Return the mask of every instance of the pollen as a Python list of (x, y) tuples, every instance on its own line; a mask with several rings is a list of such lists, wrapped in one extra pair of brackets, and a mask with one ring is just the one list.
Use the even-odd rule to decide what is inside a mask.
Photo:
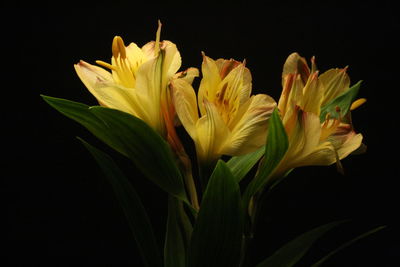
[(356, 100), (352, 103), (352, 104), (350, 108), (351, 111), (357, 108), (366, 102), (366, 99), (365, 98), (361, 98)]
[(115, 36), (113, 40), (112, 47), (112, 51), (114, 58), (118, 58), (119, 54), (121, 57), (122, 58), (126, 58), (125, 43), (124, 45), (123, 39), (119, 36)]

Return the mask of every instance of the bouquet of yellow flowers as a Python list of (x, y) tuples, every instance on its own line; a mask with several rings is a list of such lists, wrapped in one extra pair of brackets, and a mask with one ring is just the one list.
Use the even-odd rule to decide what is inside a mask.
[[(132, 161), (145, 176), (168, 194), (168, 214), (163, 253), (159, 248), (145, 209), (133, 186), (110, 156), (81, 139), (83, 144), (97, 161), (113, 188), (126, 216), (146, 266), (186, 267), (203, 266), (246, 266), (246, 250), (253, 237), (254, 225), (260, 212), (260, 197), (275, 187), (295, 168), (303, 166), (336, 164), (339, 171), (343, 170), (340, 161), (352, 153), (364, 151), (363, 136), (354, 130), (350, 112), (365, 102), (364, 98), (356, 99), (361, 82), (351, 85), (346, 68), (336, 68), (320, 73), (313, 57), (310, 65), (297, 53), (290, 54), (283, 66), (282, 79), (282, 92), (278, 102), (266, 94), (252, 95), (252, 75), (245, 63), (231, 59), (212, 59), (202, 52), (201, 80), (197, 89), (193, 89), (193, 82), (201, 73), (196, 67), (181, 71), (181, 56), (175, 43), (160, 39), (161, 23), (159, 24), (155, 40), (140, 47), (133, 43), (126, 45), (120, 36), (113, 38), (111, 63), (96, 60), (97, 66), (81, 61), (74, 66), (77, 74), (92, 95), (97, 99), (99, 106), (91, 106), (63, 99), (46, 96), (42, 96), (46, 102), (66, 116), (81, 124), (103, 142)], [(339, 221), (320, 226), (292, 240), (256, 266), (261, 267), (293, 266), (301, 259), (316, 240), (329, 230), (344, 222)], [(182, 126), (193, 141), (196, 153), (195, 158), (190, 157), (176, 129)], [(378, 227), (346, 243), (340, 249), (360, 238), (383, 228)], [(333, 251), (312, 266), (318, 266), (337, 251)]]

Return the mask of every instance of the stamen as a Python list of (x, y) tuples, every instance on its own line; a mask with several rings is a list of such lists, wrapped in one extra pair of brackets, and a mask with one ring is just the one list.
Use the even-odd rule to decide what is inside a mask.
[(352, 103), (352, 104), (350, 108), (351, 111), (357, 108), (366, 102), (366, 99), (365, 98), (361, 98), (356, 100)]
[(311, 61), (311, 73), (313, 73), (317, 71), (317, 67), (315, 61), (315, 56), (312, 56)]
[(340, 174), (344, 175), (344, 169), (339, 157), (339, 155), (336, 149), (334, 149), (335, 156), (336, 160), (336, 166), (337, 170)]
[(160, 50), (160, 37), (162, 24), (161, 23), (159, 19), (158, 21), (158, 28), (156, 33), (155, 50), (155, 56), (158, 56), (158, 54)]
[(120, 36), (115, 36), (113, 40), (112, 47), (112, 51), (114, 58), (118, 59), (118, 55), (122, 56), (120, 57), (122, 58), (126, 58), (125, 44)]
[(112, 70), (116, 71), (117, 69), (116, 67), (110, 64), (100, 60), (96, 60), (95, 62), (99, 65)]

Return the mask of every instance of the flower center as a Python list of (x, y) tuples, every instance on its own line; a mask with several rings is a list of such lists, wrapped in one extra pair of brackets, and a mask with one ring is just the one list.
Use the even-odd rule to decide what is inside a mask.
[(132, 88), (135, 86), (136, 78), (136, 71), (138, 66), (131, 66), (131, 62), (128, 60), (126, 50), (125, 44), (120, 36), (115, 36), (113, 40), (112, 47), (112, 51), (113, 55), (112, 60), (112, 64), (107, 63), (99, 60), (96, 61), (96, 63), (111, 70), (113, 75), (114, 81), (119, 84), (125, 87)]

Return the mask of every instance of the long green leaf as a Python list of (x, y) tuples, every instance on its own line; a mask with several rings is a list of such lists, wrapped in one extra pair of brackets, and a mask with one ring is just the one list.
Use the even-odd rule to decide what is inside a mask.
[(245, 192), (244, 197), (244, 202), (246, 208), (251, 197), (255, 194), (267, 183), (269, 176), (274, 169), (278, 165), (285, 154), (288, 148), (288, 138), (284, 127), (280, 117), (278, 109), (275, 109), (269, 121), (269, 126), (266, 146), (265, 147), (265, 157), (260, 167), (256, 176), (248, 186)]
[(111, 157), (81, 139), (80, 140), (83, 144), (93, 156), (98, 164), (101, 168), (112, 187), (126, 217), (131, 230), (133, 234), (145, 265), (151, 267), (162, 266), (162, 258), (153, 231), (150, 221), (138, 195), (129, 181), (118, 167)]
[(175, 161), (173, 154), (167, 142), (163, 139), (149, 126), (141, 120), (134, 117), (129, 114), (116, 110), (100, 107), (92, 107), (90, 111), (105, 121), (109, 131), (113, 132), (113, 138), (118, 139), (127, 151), (128, 156), (144, 174), (150, 178), (155, 183), (168, 192), (182, 200), (187, 201), (183, 183), (183, 179)]
[(231, 171), (233, 175), (238, 182), (242, 180), (246, 175), (260, 159), (264, 154), (265, 152), (265, 148), (264, 146), (251, 153), (240, 156), (235, 156), (230, 159), (227, 163), (227, 164)]
[(231, 267), (238, 266), (240, 257), (241, 241), (243, 229), (242, 210), (239, 185), (230, 170), (224, 162), (219, 160), (211, 176), (203, 197), (200, 210), (193, 230), (192, 237), (189, 249), (188, 262), (188, 267), (215, 267)]
[(80, 103), (64, 99), (41, 95), (42, 98), (52, 107), (67, 117), (79, 123), (86, 128), (95, 135), (101, 140), (108, 140), (108, 144), (112, 147), (117, 150), (118, 144), (113, 143), (113, 139), (108, 131), (104, 131), (105, 126), (103, 121), (99, 118), (90, 112), (90, 106)]
[(314, 243), (318, 239), (327, 232), (338, 225), (346, 221), (340, 221), (338, 222), (332, 222), (316, 228), (303, 234), (286, 244), (265, 260), (256, 266), (259, 267), (291, 267), (295, 265), (306, 253)]
[(190, 221), (184, 209), (181, 201), (172, 196), (169, 196), (168, 205), (168, 212), (167, 227), (165, 243), (164, 248), (164, 267), (185, 267), (186, 263), (187, 248), (188, 248), (192, 231), (192, 226)]
[(321, 108), (320, 119), (322, 123), (326, 118), (326, 116), (329, 112), (331, 118), (338, 118), (343, 117), (347, 114), (350, 109), (352, 103), (355, 99), (357, 95), (361, 85), (362, 81), (360, 81), (354, 85), (346, 91), (334, 99), (329, 102)]
[(117, 151), (131, 159), (135, 164), (145, 175), (148, 178), (162, 189), (187, 203), (186, 195), (181, 174), (177, 166), (172, 152), (167, 142), (149, 126), (141, 120), (131, 115), (121, 111), (98, 106), (92, 107), (79, 103), (63, 99), (55, 98), (46, 96), (42, 96), (46, 102), (63, 114), (81, 124), (101, 140)]
[(318, 267), (325, 262), (330, 258), (340, 251), (354, 243), (361, 239), (366, 237), (381, 230), (385, 228), (387, 226), (382, 226), (378, 227), (366, 232), (347, 242), (342, 245), (329, 253), (317, 262), (310, 267)]

